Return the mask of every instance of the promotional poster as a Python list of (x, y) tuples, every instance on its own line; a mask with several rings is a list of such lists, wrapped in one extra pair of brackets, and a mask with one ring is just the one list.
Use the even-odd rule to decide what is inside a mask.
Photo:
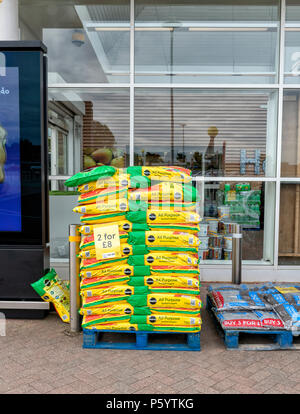
[(0, 76), (0, 231), (16, 231), (20, 232), (22, 230), (21, 215), (21, 188), (20, 165), (20, 130), (19, 107), (19, 77), (18, 68), (6, 68), (4, 76)]

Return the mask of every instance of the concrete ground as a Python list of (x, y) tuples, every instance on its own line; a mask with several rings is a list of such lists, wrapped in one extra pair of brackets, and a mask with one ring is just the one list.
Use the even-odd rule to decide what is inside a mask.
[[(233, 393), (237, 394), (288, 393), (300, 394), (300, 351), (252, 351), (226, 350), (223, 342), (217, 333), (212, 321), (206, 311), (205, 304), (202, 311), (203, 323), (201, 335), (201, 352), (107, 350), (93, 349), (82, 349), (82, 334), (74, 337), (67, 335), (68, 326), (62, 322), (55, 313), (50, 313), (44, 320), (8, 320), (6, 337), (0, 337), (0, 393), (45, 394), (95, 393), (100, 394), (141, 394), (156, 393), (187, 394), (191, 393), (202, 394)], [(202, 295), (205, 303), (205, 284), (202, 288)]]

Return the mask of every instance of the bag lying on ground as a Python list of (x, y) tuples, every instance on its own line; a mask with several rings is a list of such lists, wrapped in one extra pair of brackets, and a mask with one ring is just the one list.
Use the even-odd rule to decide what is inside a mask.
[(70, 322), (70, 315), (69, 290), (66, 284), (62, 282), (57, 274), (54, 269), (49, 270), (42, 278), (35, 282), (31, 284), (33, 288), (41, 297), (44, 301), (53, 303), (54, 306), (59, 316), (63, 322)]

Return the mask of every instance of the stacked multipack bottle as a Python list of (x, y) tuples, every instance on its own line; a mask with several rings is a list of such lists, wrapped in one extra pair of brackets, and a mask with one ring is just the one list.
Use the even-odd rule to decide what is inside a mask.
[[(198, 253), (199, 243), (198, 237), (200, 217), (196, 211), (197, 193), (191, 182), (191, 170), (174, 167), (129, 167), (124, 170), (109, 166), (100, 166), (71, 177), (65, 184), (70, 187), (77, 187), (80, 194), (74, 211), (81, 214), (80, 271), (80, 292), (82, 299), (80, 312), (83, 316), (82, 327), (88, 329), (128, 331), (199, 332), (201, 328), (200, 274)], [(100, 258), (97, 249), (99, 227), (110, 227), (117, 225), (119, 244), (118, 253), (107, 248)]]

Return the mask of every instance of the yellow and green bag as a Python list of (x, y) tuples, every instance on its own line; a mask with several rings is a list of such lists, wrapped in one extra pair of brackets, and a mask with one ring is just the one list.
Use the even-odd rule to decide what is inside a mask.
[(201, 244), (199, 238), (192, 234), (187, 233), (179, 231), (147, 231), (143, 232), (141, 231), (139, 232), (130, 232), (127, 241), (128, 244), (137, 245), (141, 245), (145, 244), (146, 246), (165, 247), (169, 250), (168, 247), (197, 247)]
[(202, 322), (201, 320), (200, 313), (197, 318), (196, 316), (191, 317), (183, 315), (175, 314), (162, 314), (158, 315), (137, 315), (129, 316), (130, 323), (141, 325), (139, 324), (148, 324), (152, 325), (165, 326), (165, 325), (170, 326), (200, 326)]
[[(110, 224), (117, 224), (119, 228), (119, 231), (131, 232), (132, 231), (143, 231), (150, 230), (149, 226), (145, 223), (131, 223), (130, 221), (126, 220), (120, 220), (115, 223), (113, 222)], [(89, 235), (93, 234), (94, 229), (97, 225), (98, 224), (94, 225), (84, 225), (79, 227), (79, 232), (84, 235)]]
[(177, 183), (171, 182), (162, 182), (148, 188), (133, 190), (129, 192), (128, 196), (130, 200), (139, 201), (149, 201), (153, 200), (160, 201), (196, 201), (197, 197), (197, 192), (196, 188), (191, 185), (185, 185)]
[(120, 187), (128, 187), (130, 178), (129, 174), (125, 174), (119, 173), (111, 177), (102, 179), (100, 178), (97, 180), (86, 183), (78, 186), (78, 192), (81, 193), (86, 193), (97, 190), (98, 189), (105, 189), (111, 187), (119, 188)]
[(83, 329), (98, 330), (105, 330), (112, 331), (110, 330), (117, 331), (138, 331), (138, 325), (134, 325), (129, 322), (105, 322), (107, 323), (99, 324), (95, 323), (90, 325), (86, 325)]
[(181, 276), (190, 276), (194, 277), (199, 275), (199, 269), (189, 266), (152, 266), (148, 265), (144, 266), (133, 266), (126, 264), (115, 264), (108, 267), (99, 266), (94, 268), (87, 268), (89, 269), (82, 268), (80, 272), (80, 276), (84, 278), (88, 278), (101, 277), (106, 275), (117, 276), (125, 275), (128, 276), (159, 276), (163, 275), (170, 276), (174, 275)]
[(170, 266), (186, 266), (186, 265), (194, 267), (198, 267), (199, 263), (198, 255), (194, 255), (183, 253), (171, 252), (165, 251), (163, 252), (154, 252), (144, 255), (135, 255), (129, 256), (127, 262), (129, 265), (138, 266), (150, 265), (155, 266), (165, 265)]
[(31, 284), (33, 288), (41, 297), (44, 301), (53, 303), (54, 306), (59, 316), (63, 322), (70, 322), (70, 307), (69, 290), (66, 285), (66, 284), (61, 281), (54, 269), (49, 270), (42, 278), (35, 282)]
[(99, 189), (85, 193), (82, 193), (78, 198), (78, 202), (80, 205), (87, 204), (91, 204), (101, 202), (106, 202), (116, 200), (122, 198), (128, 198), (128, 188), (127, 186), (125, 187), (110, 187), (102, 189)]
[(200, 223), (201, 219), (199, 215), (195, 212), (180, 211), (166, 210), (158, 210), (152, 209), (145, 211), (131, 211), (126, 214), (126, 219), (131, 222), (138, 223), (146, 223), (150, 225), (153, 224), (166, 224), (185, 223), (196, 224)]
[(130, 276), (122, 275), (111, 275), (110, 273), (104, 276), (87, 278), (82, 278), (80, 282), (80, 289), (82, 290), (105, 286), (106, 287), (116, 285), (125, 284), (129, 282), (130, 280)]
[(188, 295), (173, 293), (151, 293), (145, 294), (145, 290), (143, 286), (141, 291), (135, 287), (134, 292), (136, 293), (132, 295), (133, 288), (129, 289), (124, 296), (118, 295), (109, 295), (94, 297), (82, 297), (82, 308), (90, 308), (97, 307), (100, 305), (116, 302), (121, 302), (126, 303), (126, 302), (135, 307), (143, 307), (147, 306), (151, 309), (157, 308), (159, 309), (163, 308), (174, 309), (200, 309), (201, 303), (200, 295)]
[(114, 213), (107, 213), (87, 214), (83, 214), (80, 218), (80, 222), (86, 224), (96, 224), (113, 223), (127, 219), (126, 218), (126, 213), (124, 212), (116, 212)]

